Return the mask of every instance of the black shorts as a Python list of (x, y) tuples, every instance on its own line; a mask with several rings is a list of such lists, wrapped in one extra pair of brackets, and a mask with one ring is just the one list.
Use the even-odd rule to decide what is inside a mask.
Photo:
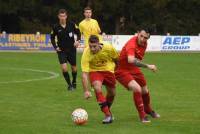
[(76, 51), (68, 52), (60, 51), (62, 52), (57, 52), (58, 56), (58, 57), (60, 64), (68, 63), (68, 61), (70, 65), (75, 66), (76, 66)]

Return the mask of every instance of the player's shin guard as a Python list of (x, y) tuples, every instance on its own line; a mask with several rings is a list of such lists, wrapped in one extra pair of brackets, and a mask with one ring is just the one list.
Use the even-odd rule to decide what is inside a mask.
[(104, 97), (102, 92), (95, 92), (97, 100), (101, 109), (101, 110), (105, 115), (106, 116), (110, 116), (111, 114), (106, 101), (105, 97)]
[(152, 112), (152, 109), (150, 103), (150, 96), (149, 91), (148, 93), (142, 94), (143, 101), (144, 105), (144, 109), (146, 113), (148, 113)]
[(70, 77), (68, 72), (63, 72), (63, 75), (69, 87), (70, 85), (71, 87), (71, 84)]
[(72, 71), (72, 76), (73, 78), (72, 83), (76, 83), (77, 73), (77, 71), (73, 72)]
[(142, 98), (142, 94), (139, 92), (133, 92), (133, 97), (135, 104), (136, 107), (140, 117), (140, 119), (144, 118), (146, 115), (145, 111), (144, 110), (144, 106)]

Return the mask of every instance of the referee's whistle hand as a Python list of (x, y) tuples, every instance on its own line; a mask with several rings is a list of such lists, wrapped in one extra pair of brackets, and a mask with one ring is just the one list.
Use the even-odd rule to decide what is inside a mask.
[(75, 48), (76, 46), (76, 48), (80, 46), (80, 45), (79, 41), (75, 41), (74, 46)]
[(61, 50), (58, 46), (56, 49), (57, 52), (60, 52)]

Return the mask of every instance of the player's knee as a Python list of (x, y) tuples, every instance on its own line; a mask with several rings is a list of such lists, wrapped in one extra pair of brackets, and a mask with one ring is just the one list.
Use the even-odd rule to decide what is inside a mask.
[(110, 89), (112, 90), (108, 92), (108, 95), (112, 97), (113, 97), (117, 94), (116, 93), (115, 89)]
[(107, 95), (109, 97), (115, 97), (116, 93), (114, 92), (108, 92)]
[(94, 89), (96, 92), (100, 92), (101, 90), (101, 86), (97, 85), (92, 85)]
[(115, 96), (116, 94), (115, 90), (113, 90), (112, 95)]
[(110, 93), (109, 96), (114, 97), (116, 94), (114, 91)]
[(84, 72), (82, 74), (82, 79), (85, 79), (83, 80), (88, 79), (89, 76), (88, 73)]
[(67, 67), (63, 66), (61, 68), (63, 73), (64, 72), (68, 72), (68, 71)]
[(141, 92), (142, 92), (142, 88), (140, 86), (132, 84), (130, 84), (128, 89), (130, 90), (128, 91)]
[(92, 85), (92, 86), (95, 90), (97, 92), (101, 91), (102, 84), (101, 86), (101, 84), (97, 82), (93, 82)]
[(134, 80), (130, 81), (128, 85), (128, 89), (131, 91), (138, 92), (142, 92), (142, 89), (140, 85)]
[(68, 64), (65, 63), (61, 64), (61, 68), (62, 72), (67, 72), (68, 70), (67, 65)]
[(72, 66), (71, 68), (73, 72), (76, 72), (77, 71), (77, 67), (76, 66)]
[(133, 91), (136, 92), (138, 92), (142, 93), (142, 91), (141, 87), (135, 87)]

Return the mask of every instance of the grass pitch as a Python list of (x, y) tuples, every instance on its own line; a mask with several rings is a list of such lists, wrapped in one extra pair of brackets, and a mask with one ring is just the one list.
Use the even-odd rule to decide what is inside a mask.
[[(112, 108), (112, 111), (115, 117), (115, 121), (109, 125), (103, 125), (101, 122), (103, 118), (103, 115), (100, 110), (94, 96), (89, 100), (84, 100), (81, 83), (80, 60), (81, 55), (78, 55), (78, 82), (77, 90), (73, 92), (68, 91), (64, 80), (61, 73), (57, 57), (55, 53), (17, 53), (1, 52), (0, 55), (0, 134), (199, 134), (200, 132), (200, 53), (147, 53), (145, 57), (145, 62), (156, 64), (159, 70), (156, 74), (147, 70), (144, 70), (145, 77), (146, 76), (151, 95), (152, 104), (155, 110), (160, 113), (161, 117), (160, 119), (151, 119), (151, 123), (146, 125), (139, 122), (138, 116), (132, 100), (132, 93), (127, 91), (121, 86), (118, 83), (117, 90), (117, 95)], [(86, 109), (89, 115), (89, 119), (87, 124), (83, 126), (75, 126), (71, 120), (71, 112), (75, 109), (80, 107)]]

